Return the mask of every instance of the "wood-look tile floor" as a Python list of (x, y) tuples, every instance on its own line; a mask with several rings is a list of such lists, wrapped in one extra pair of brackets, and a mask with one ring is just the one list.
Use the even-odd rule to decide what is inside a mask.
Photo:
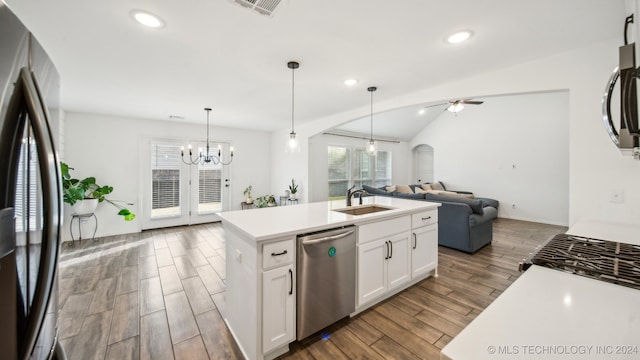
[[(225, 268), (224, 230), (219, 222), (201, 225), (145, 231), (141, 233), (64, 244), (60, 259), (59, 282), (59, 335), (69, 359), (242, 359), (241, 354), (219, 313), (224, 310)], [(518, 277), (517, 264), (540, 244), (555, 234), (567, 231), (564, 227), (504, 219), (498, 219), (494, 224), (494, 239), (492, 244), (471, 255), (443, 247), (439, 247), (439, 278), (429, 278), (352, 318), (341, 321), (323, 332), (325, 336), (314, 336), (291, 344), (291, 350), (282, 359), (437, 359), (442, 348)]]

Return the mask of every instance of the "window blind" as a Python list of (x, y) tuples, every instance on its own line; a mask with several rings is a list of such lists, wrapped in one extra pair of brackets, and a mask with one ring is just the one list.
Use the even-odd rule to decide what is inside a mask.
[(180, 215), (181, 211), (180, 202), (180, 173), (181, 169), (180, 148), (178, 145), (168, 144), (151, 144), (152, 197), (151, 218), (167, 216), (175, 216)]

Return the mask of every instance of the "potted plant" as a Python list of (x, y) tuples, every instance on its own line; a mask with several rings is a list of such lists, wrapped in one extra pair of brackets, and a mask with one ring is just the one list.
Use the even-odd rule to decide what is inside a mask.
[(245, 188), (244, 192), (243, 192), (246, 198), (246, 201), (244, 201), (248, 204), (250, 204), (254, 201), (253, 200), (251, 193), (252, 189), (252, 185), (250, 185), (246, 188)]
[[(105, 197), (113, 191), (113, 187), (106, 185), (100, 185), (96, 183), (95, 177), (88, 177), (81, 180), (72, 178), (68, 170), (74, 170), (62, 161), (60, 164), (62, 176), (63, 194), (63, 201), (74, 207), (74, 212), (78, 215), (90, 214), (94, 212), (98, 204), (105, 201), (118, 209), (118, 215), (123, 216), (125, 221), (131, 221), (135, 218), (135, 214), (125, 207), (117, 203), (122, 201), (108, 199)], [(124, 203), (127, 205), (134, 205), (131, 203)]]
[(259, 208), (270, 207), (276, 206), (275, 196), (271, 195), (264, 195), (266, 196), (257, 197), (255, 200), (255, 206)]
[(289, 189), (290, 193), (289, 198), (293, 200), (297, 198), (297, 193), (298, 185), (296, 184), (295, 183), (293, 178), (290, 186), (289, 184)]

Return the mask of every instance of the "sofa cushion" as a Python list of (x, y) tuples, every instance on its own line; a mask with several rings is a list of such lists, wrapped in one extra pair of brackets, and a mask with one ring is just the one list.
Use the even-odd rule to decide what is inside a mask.
[(424, 200), (426, 194), (424, 193), (405, 193), (397, 191), (392, 193), (394, 197), (395, 197), (407, 199), (420, 200)]
[(432, 190), (432, 188), (430, 184), (422, 184), (422, 190), (426, 191), (431, 190)]
[(386, 191), (391, 192), (395, 192), (396, 190), (396, 186), (394, 185), (390, 185), (392, 186), (387, 186), (386, 189)]
[(431, 190), (437, 190), (444, 191), (446, 190), (442, 184), (440, 183), (442, 182), (435, 182), (428, 185), (433, 189)]
[(428, 191), (425, 190), (421, 187), (416, 186), (414, 189), (414, 192), (417, 193), (425, 193), (425, 195)]
[(407, 185), (396, 185), (396, 190), (394, 190), (401, 193), (412, 194), (415, 192)]
[(436, 201), (436, 202), (440, 201), (462, 203), (468, 205), (474, 213), (482, 215), (484, 212), (481, 200), (473, 199), (469, 199), (460, 197), (445, 195), (440, 195), (431, 193), (427, 193), (424, 198), (428, 201)]
[(366, 191), (368, 193), (374, 195), (392, 195), (392, 193), (388, 192), (387, 191), (380, 188), (376, 188), (368, 185), (362, 185), (362, 189)]

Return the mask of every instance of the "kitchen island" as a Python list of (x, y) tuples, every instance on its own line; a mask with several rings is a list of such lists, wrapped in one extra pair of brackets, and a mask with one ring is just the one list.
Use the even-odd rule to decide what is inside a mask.
[[(289, 343), (296, 340), (296, 263), (297, 236), (355, 225), (357, 248), (354, 260), (357, 268), (355, 283), (355, 314), (431, 275), (437, 275), (437, 203), (382, 197), (366, 197), (363, 205), (349, 207), (346, 213), (340, 211), (347, 208), (345, 200), (312, 203), (279, 207), (226, 212), (220, 213), (226, 233), (226, 258), (227, 270), (226, 307), (222, 315), (245, 357), (249, 359), (270, 359), (287, 352)], [(374, 206), (381, 211), (367, 213)], [(349, 213), (363, 213), (357, 216)]]

